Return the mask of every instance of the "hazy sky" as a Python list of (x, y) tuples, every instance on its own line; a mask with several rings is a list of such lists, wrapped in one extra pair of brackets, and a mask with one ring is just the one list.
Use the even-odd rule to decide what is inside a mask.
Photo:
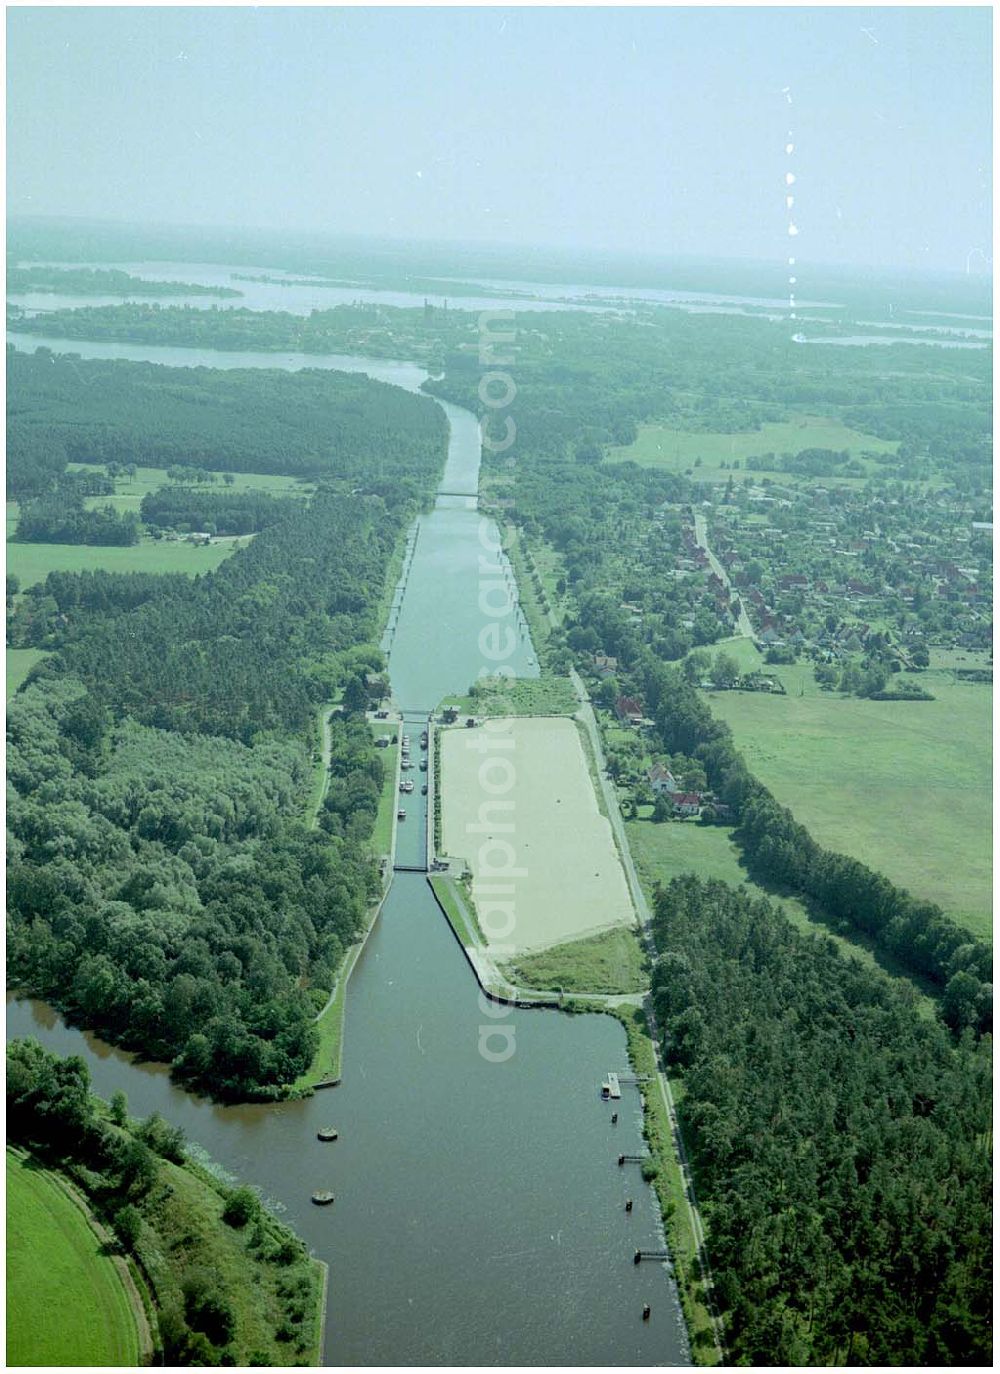
[(77, 215), (138, 221), (319, 229), (417, 239), (477, 239), (731, 257), (780, 258), (788, 252), (785, 173), (793, 170), (800, 259), (964, 269), (970, 251), (990, 252), (991, 18), (989, 8), (698, 9), (17, 8), (8, 10), (8, 191), (10, 212)]

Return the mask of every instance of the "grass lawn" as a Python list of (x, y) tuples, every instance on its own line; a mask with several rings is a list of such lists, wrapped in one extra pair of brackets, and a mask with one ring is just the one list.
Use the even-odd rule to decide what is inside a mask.
[(953, 682), (947, 673), (927, 672), (918, 680), (936, 696), (933, 702), (875, 702), (820, 692), (799, 694), (790, 676), (788, 696), (728, 692), (710, 694), (712, 710), (729, 723), (750, 768), (823, 846), (859, 858), (920, 898), (934, 900), (976, 935), (989, 935), (992, 891), (991, 812), (991, 687)]
[(546, 950), (522, 956), (505, 966), (504, 972), (511, 982), (531, 988), (589, 993), (628, 993), (644, 991), (649, 985), (645, 959), (636, 934), (630, 929), (616, 928), (597, 935), (556, 945)]
[[(788, 421), (763, 424), (759, 430), (739, 433), (695, 432), (675, 429), (665, 424), (640, 425), (636, 442), (630, 445), (609, 448), (609, 461), (629, 461), (675, 473), (692, 470), (697, 479), (706, 481), (727, 480), (733, 461), (766, 454), (794, 453), (807, 448), (825, 448), (837, 451), (848, 450), (852, 457), (864, 452), (895, 452), (899, 445), (851, 429), (835, 419), (802, 415)], [(804, 479), (794, 474), (781, 474), (781, 480), (791, 482), (845, 480), (841, 479)]]
[(18, 690), (35, 664), (47, 657), (46, 651), (35, 649), (8, 649), (6, 651), (6, 697), (8, 701)]
[(770, 665), (765, 664), (764, 657), (755, 646), (753, 640), (745, 636), (741, 635), (722, 639), (706, 647), (713, 660), (720, 653), (724, 653), (733, 658), (743, 672), (759, 670), (769, 671)]
[[(483, 932), (495, 942), (493, 953), (514, 955), (634, 922), (632, 906), (609, 823), (600, 813), (576, 723), (566, 718), (511, 719), (505, 731), (451, 729), (440, 730), (443, 853), (467, 861), (475, 881), (473, 892)], [(501, 881), (512, 890), (501, 899), (479, 890)], [(510, 750), (500, 746), (507, 737), (514, 741)]]
[[(791, 923), (804, 933), (832, 938), (843, 953), (894, 977), (902, 978), (925, 994), (923, 1005), (928, 1014), (933, 1014), (932, 988), (918, 983), (889, 956), (875, 949), (872, 942), (852, 928), (835, 926), (797, 898), (757, 884), (748, 875), (728, 827), (682, 822), (655, 823), (647, 817), (625, 822), (627, 840), (644, 890), (651, 897), (656, 881), (665, 886), (674, 878), (691, 872), (703, 879), (717, 879), (734, 886), (743, 885), (752, 895), (765, 897), (780, 908)], [(641, 812), (651, 813), (652, 808), (640, 808)]]
[(18, 576), (22, 589), (43, 581), (50, 571), (71, 572), (100, 569), (112, 572), (184, 573), (191, 574), (211, 571), (247, 541), (249, 536), (215, 538), (208, 546), (200, 547), (183, 541), (143, 540), (138, 545), (118, 547), (7, 542), (7, 571)]
[(7, 1363), (13, 1366), (133, 1366), (138, 1363), (139, 1345), (135, 1320), (120, 1274), (78, 1206), (49, 1175), (7, 1151)]
[(429, 882), (438, 902), (463, 946), (475, 948), (485, 943), (480, 933), (476, 928), (474, 911), (466, 893), (459, 896), (460, 887), (456, 879), (445, 875), (429, 876)]

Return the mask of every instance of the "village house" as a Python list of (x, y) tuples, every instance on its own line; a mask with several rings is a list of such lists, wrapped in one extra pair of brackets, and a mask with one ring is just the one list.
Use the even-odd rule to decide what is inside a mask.
[(697, 815), (701, 808), (701, 795), (697, 793), (679, 793), (672, 796), (672, 800), (675, 811), (682, 816), (688, 816)]
[(680, 793), (680, 787), (669, 768), (659, 764), (654, 764), (647, 772), (647, 776), (652, 792), (658, 796), (664, 793), (671, 795)]
[(625, 724), (636, 725), (640, 724), (643, 718), (643, 710), (641, 702), (635, 698), (620, 694), (615, 703), (615, 713), (620, 722)]

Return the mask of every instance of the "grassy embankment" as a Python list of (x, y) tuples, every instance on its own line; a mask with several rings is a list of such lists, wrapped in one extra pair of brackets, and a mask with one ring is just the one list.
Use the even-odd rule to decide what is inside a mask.
[(560, 943), (540, 952), (523, 954), (502, 967), (511, 982), (531, 988), (589, 994), (627, 994), (645, 991), (648, 987), (648, 964), (636, 934), (629, 928), (619, 928), (581, 939)]
[(725, 482), (731, 476), (734, 462), (740, 461), (740, 477), (744, 474), (746, 458), (797, 452), (812, 447), (848, 452), (866, 468), (866, 475), (812, 478), (790, 473), (768, 474), (792, 485), (816, 483), (844, 485), (863, 484), (869, 472), (879, 470), (879, 464), (861, 457), (862, 453), (896, 453), (898, 443), (863, 434), (846, 426), (838, 419), (802, 415), (790, 420), (762, 424), (759, 430), (734, 433), (706, 432), (678, 430), (665, 423), (641, 424), (634, 444), (609, 448), (608, 459), (613, 462), (631, 461), (643, 466), (679, 474), (690, 474), (696, 481)]
[[(292, 1086), (295, 1093), (307, 1093), (326, 1080), (340, 1077), (341, 1071), (347, 987), (354, 965), (378, 913), (381, 901), (370, 910), (365, 928), (358, 940), (346, 953), (338, 975), (333, 997), (327, 1001), (316, 1021), (319, 1042), (311, 1064)], [(390, 745), (382, 752), (385, 769), (377, 819), (371, 839), (373, 854), (391, 856), (393, 832), (397, 802), (398, 772), (398, 746)], [(375, 736), (396, 733), (396, 726), (388, 722), (371, 722)]]
[(140, 1347), (136, 1316), (123, 1273), (123, 1261), (112, 1256), (92, 1226), (85, 1201), (75, 1189), (25, 1156), (8, 1148), (6, 1169), (7, 1199), (7, 1363), (12, 1366), (134, 1366), (139, 1363)]
[(262, 1209), (258, 1229), (254, 1222), (243, 1228), (232, 1227), (221, 1219), (228, 1188), (193, 1160), (180, 1165), (159, 1160), (161, 1187), (153, 1191), (146, 1214), (148, 1230), (141, 1239), (140, 1258), (154, 1290), (158, 1310), (180, 1303), (183, 1277), (193, 1269), (213, 1274), (231, 1303), (237, 1327), (232, 1343), (236, 1364), (320, 1364), (324, 1313), (325, 1265), (310, 1258), (302, 1242), (272, 1215)]
[(988, 685), (960, 683), (947, 671), (928, 671), (912, 679), (934, 694), (935, 701), (876, 702), (819, 691), (809, 665), (773, 668), (788, 689), (785, 696), (731, 692), (710, 694), (713, 712), (728, 722), (751, 770), (825, 848), (851, 855), (880, 871), (919, 898), (933, 900), (977, 937), (989, 936), (992, 887), (990, 792), (992, 688)]
[[(652, 1182), (662, 1213), (678, 1289), (696, 1364), (710, 1366), (719, 1363), (711, 1317), (705, 1303), (698, 1256), (698, 1244), (687, 1203), (685, 1185), (675, 1147), (666, 1106), (658, 1082), (643, 1085), (643, 1134), (651, 1154)], [(597, 1005), (591, 1009), (607, 1011), (621, 1022), (626, 1032), (628, 1059), (635, 1073), (655, 1080), (657, 1069), (655, 1053), (645, 1014), (641, 1008), (620, 1007), (611, 1009)], [(677, 1083), (671, 1081), (675, 1104), (679, 1096)]]

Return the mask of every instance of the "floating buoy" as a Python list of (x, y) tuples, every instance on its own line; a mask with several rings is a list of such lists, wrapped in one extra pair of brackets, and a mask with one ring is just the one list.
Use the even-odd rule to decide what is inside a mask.
[(648, 1321), (650, 1317), (651, 1313), (651, 1308), (649, 1304), (644, 1304), (642, 1316), (643, 1321)]
[(317, 1133), (318, 1139), (325, 1142), (336, 1141), (339, 1137), (339, 1133), (337, 1129), (330, 1126), (319, 1129)]
[(332, 1191), (321, 1190), (314, 1192), (311, 1196), (311, 1200), (315, 1205), (324, 1206), (332, 1204), (336, 1198)]

